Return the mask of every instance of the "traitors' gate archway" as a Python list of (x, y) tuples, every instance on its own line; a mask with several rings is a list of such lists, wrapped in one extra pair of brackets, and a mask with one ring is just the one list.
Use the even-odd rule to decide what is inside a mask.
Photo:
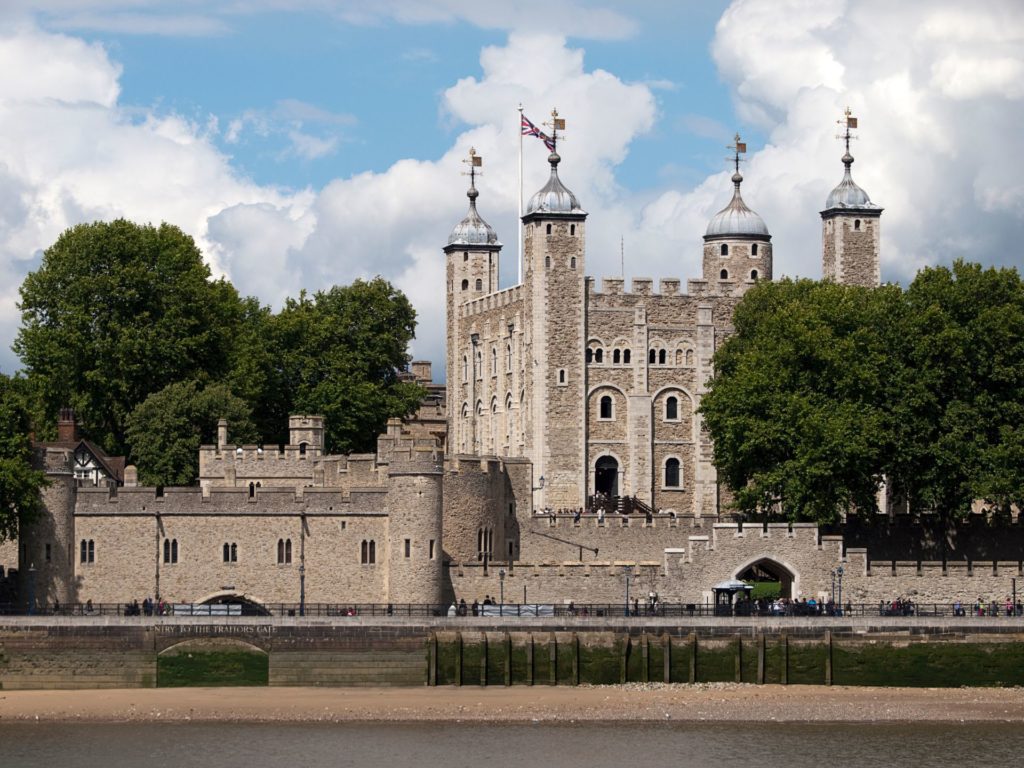
[(736, 573), (735, 578), (742, 581), (753, 582), (779, 582), (780, 588), (780, 597), (794, 599), (794, 583), (797, 577), (788, 567), (769, 557), (763, 557), (743, 567)]

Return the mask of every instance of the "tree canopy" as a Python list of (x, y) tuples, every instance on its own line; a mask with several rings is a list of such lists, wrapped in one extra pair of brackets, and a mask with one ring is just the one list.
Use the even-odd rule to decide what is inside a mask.
[(263, 434), (284, 437), (288, 413), (319, 413), (325, 415), (325, 441), (328, 452), (370, 451), (375, 448), (377, 436), (390, 416), (404, 416), (415, 410), (422, 396), (422, 388), (414, 383), (399, 380), (397, 373), (408, 365), (408, 346), (415, 332), (415, 311), (406, 297), (381, 277), (369, 281), (357, 280), (349, 286), (336, 286), (309, 296), (304, 292), (296, 299), (288, 299), (279, 314), (264, 317), (263, 348), (255, 353), (261, 361), (257, 375), (263, 386), (254, 409)]
[(21, 388), (23, 381), (0, 374), (0, 542), (17, 536), (19, 521), (31, 520), (41, 509), (41, 498), (39, 493), (45, 482), (44, 474), (31, 468), (31, 455), (29, 414)]
[[(72, 406), (79, 416), (85, 433), (113, 454), (125, 451), (125, 422), (130, 412), (151, 394), (176, 381), (216, 381), (227, 373), (234, 333), (243, 312), (236, 289), (224, 280), (210, 280), (210, 272), (192, 238), (168, 223), (157, 227), (118, 220), (78, 225), (64, 232), (44, 253), (40, 268), (27, 276), (21, 287), (22, 322), (14, 346), (37, 393), (40, 412), (51, 417), (63, 406)], [(45, 433), (48, 424), (38, 425)]]
[(808, 281), (783, 281), (758, 285), (745, 295), (734, 315), (735, 332), (715, 355), (716, 372), (700, 407), (714, 444), (716, 465), (741, 511), (782, 512), (793, 519), (832, 520), (841, 509), (874, 509), (882, 481), (913, 510), (953, 516), (966, 512), (973, 500), (983, 499), (1002, 508), (1024, 500), (1024, 314), (1024, 289), (1018, 273), (958, 262), (953, 266), (924, 269), (905, 292), (896, 286), (869, 289)]
[(254, 443), (258, 439), (248, 404), (223, 384), (213, 384), (202, 389), (193, 381), (174, 383), (151, 395), (130, 413), (126, 426), (126, 436), (131, 448), (131, 458), (138, 466), (140, 484), (158, 486), (184, 486), (196, 484), (199, 474), (198, 450), (202, 444), (213, 444), (216, 440), (218, 422), (222, 417), (228, 421), (230, 438), (239, 443)]
[(214, 280), (193, 240), (172, 225), (150, 226), (121, 220), (74, 226), (45, 251), (40, 268), (27, 276), (21, 288), (22, 323), (14, 347), (25, 366), (24, 390), (37, 436), (52, 437), (59, 408), (73, 407), (84, 433), (111, 454), (127, 453), (138, 465), (141, 482), (162, 485), (191, 484), (197, 475), (197, 449), (224, 416), (237, 440), (286, 442), (288, 416), (296, 412), (325, 414), (327, 451), (371, 450), (388, 417), (406, 415), (416, 408), (423, 389), (397, 376), (408, 364), (407, 350), (415, 329), (415, 311), (405, 296), (380, 277), (289, 299), (277, 314), (253, 297), (240, 297), (228, 280)]

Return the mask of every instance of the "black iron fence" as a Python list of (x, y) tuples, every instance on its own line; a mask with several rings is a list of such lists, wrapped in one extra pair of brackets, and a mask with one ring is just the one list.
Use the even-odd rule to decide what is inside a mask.
[(517, 603), (468, 605), (461, 602), (444, 604), (286, 603), (257, 604), (248, 602), (203, 604), (153, 602), (150, 606), (134, 603), (78, 603), (38, 606), (31, 610), (23, 606), (0, 603), (0, 615), (22, 615), (84, 617), (114, 616), (133, 617), (210, 617), (214, 618), (255, 617), (311, 617), (316, 618), (363, 617), (430, 618), (436, 617), (585, 618), (682, 618), (731, 617), (797, 618), (816, 617), (881, 618), (928, 617), (989, 619), (1003, 617), (1024, 616), (1024, 605), (1003, 603), (952, 604), (899, 602), (889, 603), (848, 603), (841, 608), (835, 605), (794, 602), (790, 604), (746, 602), (730, 605), (658, 601), (654, 604), (639, 602), (632, 603), (552, 604)]

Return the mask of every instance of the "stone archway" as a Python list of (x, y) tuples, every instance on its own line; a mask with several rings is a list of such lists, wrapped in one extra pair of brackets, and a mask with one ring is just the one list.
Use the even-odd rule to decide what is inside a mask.
[(795, 586), (798, 582), (798, 575), (788, 566), (769, 556), (762, 556), (740, 567), (734, 575), (737, 580), (748, 582), (779, 582), (779, 597), (793, 599), (797, 591)]
[(196, 601), (195, 605), (210, 605), (241, 606), (241, 615), (252, 616), (268, 616), (272, 613), (260, 602), (251, 597), (241, 593), (230, 591), (221, 591), (204, 597)]
[(619, 463), (614, 457), (605, 455), (598, 458), (595, 464), (595, 493), (600, 494), (604, 494), (610, 497), (615, 497), (619, 495)]

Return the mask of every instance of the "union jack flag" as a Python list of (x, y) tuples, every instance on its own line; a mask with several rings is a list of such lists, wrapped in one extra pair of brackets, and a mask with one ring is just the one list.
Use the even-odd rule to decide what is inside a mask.
[(555, 152), (555, 143), (549, 136), (544, 133), (527, 118), (521, 115), (521, 129), (522, 135), (526, 135), (536, 137), (542, 140), (550, 152)]

